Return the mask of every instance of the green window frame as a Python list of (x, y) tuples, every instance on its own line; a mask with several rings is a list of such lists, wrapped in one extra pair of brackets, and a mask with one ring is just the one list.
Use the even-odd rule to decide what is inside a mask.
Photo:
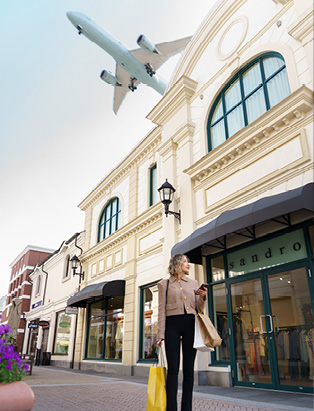
[(140, 321), (139, 344), (139, 362), (151, 362), (156, 361), (157, 357), (157, 349), (156, 342), (157, 338), (158, 316), (158, 295), (157, 282), (154, 282), (141, 287), (140, 290)]
[(149, 170), (149, 177), (150, 181), (149, 192), (149, 206), (150, 206), (154, 205), (157, 201), (157, 164), (154, 164)]
[(285, 62), (282, 56), (278, 53), (272, 52), (260, 56), (252, 61), (235, 75), (220, 92), (214, 103), (210, 112), (207, 125), (208, 141), (208, 151), (212, 150), (246, 126), (251, 123), (290, 94), (290, 90)]
[(120, 201), (118, 197), (113, 197), (107, 204), (102, 213), (99, 221), (98, 232), (98, 243), (112, 234), (120, 228), (121, 222), (121, 205)]

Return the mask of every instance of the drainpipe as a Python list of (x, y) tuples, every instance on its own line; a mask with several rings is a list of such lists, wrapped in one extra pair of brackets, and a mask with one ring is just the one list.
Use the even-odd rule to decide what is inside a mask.
[(42, 304), (44, 307), (45, 297), (47, 284), (48, 278), (48, 272), (44, 271), (44, 264), (43, 262), (41, 268), (42, 272), (46, 274), (46, 278), (44, 290), (43, 297), (43, 304)]

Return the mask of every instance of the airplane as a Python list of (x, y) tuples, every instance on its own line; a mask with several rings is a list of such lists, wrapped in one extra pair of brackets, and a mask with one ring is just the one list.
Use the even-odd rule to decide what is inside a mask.
[(139, 49), (129, 50), (120, 42), (114, 38), (107, 32), (87, 16), (79, 12), (66, 12), (67, 17), (77, 30), (79, 35), (83, 34), (86, 38), (95, 43), (113, 57), (116, 62), (116, 69), (115, 76), (107, 70), (103, 70), (100, 76), (103, 81), (114, 86), (114, 93), (113, 110), (116, 115), (128, 91), (135, 91), (139, 83), (143, 83), (152, 88), (162, 95), (163, 95), (167, 87), (167, 83), (156, 75), (156, 71), (161, 65), (171, 57), (185, 49), (191, 38), (189, 37), (169, 42), (160, 43), (156, 45), (143, 34), (138, 37), (137, 43), (140, 47)]

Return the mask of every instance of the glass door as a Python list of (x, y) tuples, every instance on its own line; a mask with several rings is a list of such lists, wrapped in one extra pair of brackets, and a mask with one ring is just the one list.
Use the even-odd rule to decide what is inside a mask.
[(234, 369), (236, 382), (242, 385), (247, 385), (272, 384), (272, 376), (267, 328), (270, 323), (264, 307), (264, 296), (263, 292), (262, 281), (260, 277), (255, 278), (230, 284), (230, 290), (232, 310), (232, 320), (234, 361), (235, 365)]
[(229, 311), (232, 316), (229, 315), (229, 331), (231, 343), (231, 354), (233, 366), (235, 384), (277, 389), (296, 390), (306, 392), (313, 392), (313, 351), (313, 313), (309, 285), (310, 281), (307, 268), (300, 267), (281, 272), (268, 270), (261, 273), (244, 278), (233, 278), (229, 280)]
[(274, 337), (276, 362), (278, 369), (278, 382), (279, 386), (293, 386), (303, 390), (307, 387), (313, 388), (313, 314), (309, 290), (307, 270), (304, 266), (273, 275), (269, 275), (267, 279), (271, 314), (271, 326), (270, 335)]

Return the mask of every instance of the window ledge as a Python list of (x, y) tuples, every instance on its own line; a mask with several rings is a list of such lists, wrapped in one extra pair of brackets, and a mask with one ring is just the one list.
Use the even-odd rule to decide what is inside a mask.
[(233, 167), (230, 165), (243, 157), (249, 152), (263, 148), (264, 142), (270, 140), (275, 136), (289, 128), (290, 129), (300, 123), (312, 109), (313, 103), (313, 92), (304, 85), (301, 87), (265, 113), (256, 120), (241, 130), (207, 154), (185, 171), (197, 185), (219, 173), (222, 169)]

